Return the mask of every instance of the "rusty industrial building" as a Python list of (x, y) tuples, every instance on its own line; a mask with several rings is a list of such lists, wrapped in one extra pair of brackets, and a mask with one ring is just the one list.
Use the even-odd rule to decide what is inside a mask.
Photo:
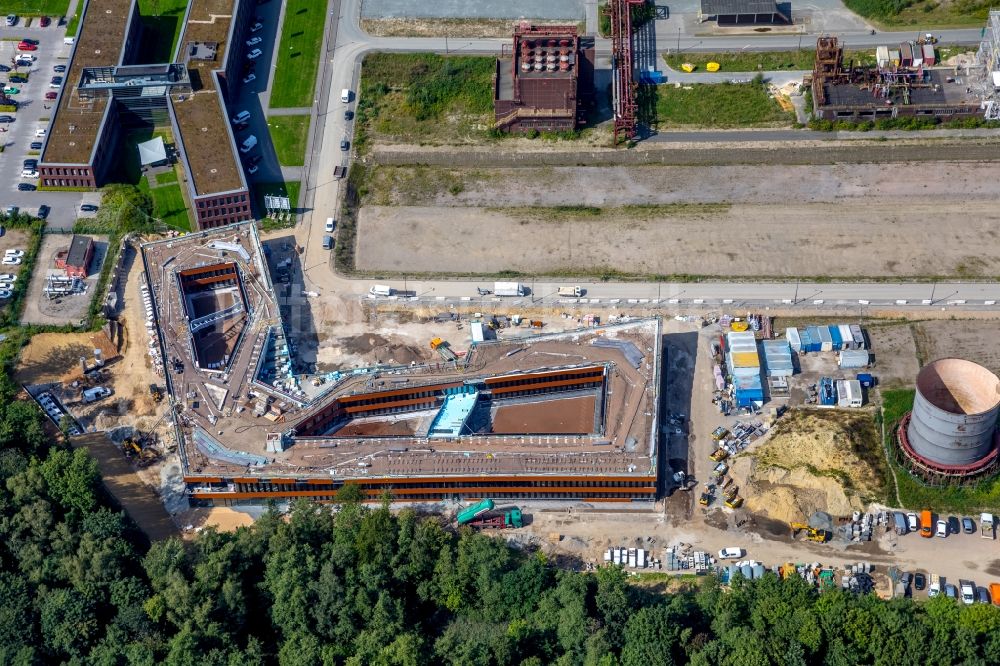
[(321, 382), (295, 372), (294, 348), (287, 342), (285, 325), (256, 230), (251, 222), (142, 245), (142, 258), (154, 316), (155, 344), (162, 359), (188, 494), (193, 504), (230, 505), (302, 497), (331, 502), (345, 485), (356, 484), (373, 501), (388, 490), (395, 501), (449, 501), (481, 498), (558, 499), (615, 502), (651, 501), (656, 497), (661, 369), (660, 320), (649, 319), (549, 334), (523, 329), (501, 340), (473, 343), (467, 354), (424, 365), (370, 368), (326, 374)]
[(495, 128), (508, 132), (551, 131), (573, 130), (585, 122), (586, 110), (593, 101), (594, 89), (594, 64), (595, 50), (593, 38), (580, 37), (576, 26), (536, 26), (523, 22), (515, 26), (512, 48), (504, 47), (504, 52), (497, 61), (493, 83), (494, 95)]
[(950, 67), (936, 67), (936, 52), (933, 45), (920, 42), (910, 42), (876, 49), (876, 66), (844, 61), (843, 48), (836, 37), (822, 37), (818, 39), (811, 83), (815, 119), (853, 122), (905, 117), (927, 118), (939, 121), (983, 116), (984, 101), (983, 74), (980, 67), (959, 72)]

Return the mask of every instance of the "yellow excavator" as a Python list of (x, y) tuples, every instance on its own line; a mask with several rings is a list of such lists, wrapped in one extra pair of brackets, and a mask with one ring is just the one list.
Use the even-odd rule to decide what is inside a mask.
[(796, 537), (798, 533), (804, 530), (806, 540), (822, 543), (826, 542), (829, 538), (829, 534), (824, 530), (815, 529), (806, 524), (802, 523), (793, 522), (789, 524), (792, 531), (792, 538)]

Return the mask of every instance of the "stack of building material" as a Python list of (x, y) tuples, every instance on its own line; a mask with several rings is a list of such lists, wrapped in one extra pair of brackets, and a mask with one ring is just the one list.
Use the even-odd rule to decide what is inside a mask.
[(767, 375), (771, 377), (786, 377), (794, 374), (794, 370), (792, 358), (791, 349), (787, 340), (765, 340), (763, 344), (765, 363)]

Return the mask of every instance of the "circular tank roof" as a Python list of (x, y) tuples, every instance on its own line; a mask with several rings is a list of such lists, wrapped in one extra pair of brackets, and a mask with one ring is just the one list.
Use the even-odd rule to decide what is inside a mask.
[(917, 378), (917, 389), (926, 400), (936, 407), (949, 413), (970, 415), (984, 413), (996, 407), (1000, 402), (1000, 379), (988, 369), (968, 360), (953, 358), (938, 359), (922, 368)]

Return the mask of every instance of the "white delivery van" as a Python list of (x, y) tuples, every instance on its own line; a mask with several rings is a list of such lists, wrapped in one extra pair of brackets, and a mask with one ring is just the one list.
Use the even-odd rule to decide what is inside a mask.
[(64, 44), (69, 45), (71, 46), (75, 44), (75, 37), (64, 37)]
[(241, 110), (231, 119), (233, 124), (237, 124), (239, 123), (248, 121), (250, 118), (250, 113), (245, 110)]
[(254, 135), (250, 135), (243, 142), (240, 148), (240, 150), (243, 154), (247, 153), (257, 145), (257, 139)]
[(348, 89), (343, 89), (341, 95), (341, 101), (344, 103), (349, 103), (351, 96), (351, 91)]
[(386, 285), (376, 285), (371, 286), (369, 293), (373, 296), (382, 296), (387, 297), (392, 295), (393, 290), (390, 286)]

